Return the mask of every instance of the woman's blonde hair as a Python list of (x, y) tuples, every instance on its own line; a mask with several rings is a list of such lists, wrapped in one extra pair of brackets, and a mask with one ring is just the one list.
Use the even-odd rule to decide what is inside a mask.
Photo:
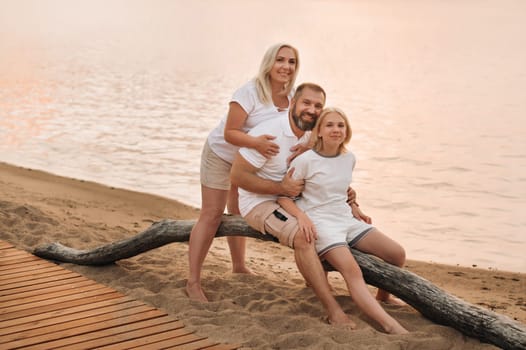
[(289, 83), (285, 85), (283, 92), (284, 95), (288, 95), (294, 86), (299, 68), (299, 53), (297, 49), (291, 45), (283, 43), (272, 45), (265, 53), (261, 62), (258, 74), (255, 78), (256, 87), (259, 99), (265, 104), (272, 103), (272, 94), (270, 82), (270, 72), (275, 62), (279, 50), (285, 47), (292, 49), (296, 57), (296, 61), (295, 70)]
[(342, 143), (339, 146), (339, 153), (343, 153), (347, 151), (345, 145), (351, 140), (352, 134), (352, 130), (350, 125), (349, 120), (345, 113), (341, 109), (334, 107), (328, 107), (323, 110), (314, 127), (312, 131), (311, 138), (312, 149), (319, 152), (319, 151), (323, 150), (323, 144), (321, 136), (319, 135), (321, 126), (324, 120), (328, 114), (333, 113), (337, 113), (343, 118), (345, 125), (346, 132), (346, 136)]

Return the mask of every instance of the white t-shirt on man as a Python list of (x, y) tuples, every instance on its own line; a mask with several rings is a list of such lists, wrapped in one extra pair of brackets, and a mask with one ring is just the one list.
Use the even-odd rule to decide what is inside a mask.
[[(259, 124), (249, 132), (250, 135), (255, 136), (266, 134), (272, 135), (276, 137), (273, 141), (280, 146), (278, 155), (267, 159), (254, 149), (243, 147), (239, 149), (240, 155), (252, 165), (259, 169), (256, 174), (261, 178), (280, 182), (286, 174), (287, 170), (287, 158), (292, 154), (290, 148), (300, 143), (306, 143), (310, 136), (310, 132), (307, 132), (299, 139), (295, 136), (290, 125), (288, 115), (283, 117), (273, 119)], [(239, 209), (242, 216), (246, 215), (257, 205), (265, 201), (277, 201), (277, 195), (260, 194), (249, 192), (239, 187)]]

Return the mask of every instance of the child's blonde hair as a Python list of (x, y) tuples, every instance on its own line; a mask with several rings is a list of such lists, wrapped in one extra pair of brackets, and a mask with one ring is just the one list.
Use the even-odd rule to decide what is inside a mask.
[(350, 126), (349, 120), (345, 113), (341, 109), (334, 107), (328, 107), (323, 110), (318, 119), (315, 126), (312, 131), (311, 138), (312, 149), (319, 152), (319, 151), (323, 150), (323, 144), (322, 139), (319, 135), (321, 126), (324, 120), (328, 114), (332, 113), (336, 113), (340, 115), (343, 119), (345, 124), (346, 134), (345, 138), (339, 147), (339, 153), (343, 153), (347, 151), (345, 145), (351, 140), (352, 134), (352, 130)]

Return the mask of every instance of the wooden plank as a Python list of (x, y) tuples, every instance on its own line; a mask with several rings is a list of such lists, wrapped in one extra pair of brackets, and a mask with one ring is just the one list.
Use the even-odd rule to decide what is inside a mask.
[(162, 311), (126, 296), (113, 289), (100, 284), (81, 275), (17, 249), (7, 242), (0, 241), (0, 349), (22, 348), (27, 349), (118, 349), (155, 349), (159, 348), (227, 350), (237, 349), (240, 345), (219, 344), (197, 335), (185, 328), (182, 322)]
[(28, 279), (14, 283), (8, 283), (0, 285), (0, 290), (6, 290), (21, 287), (32, 285), (36, 285), (47, 282), (53, 281), (57, 281), (69, 278), (78, 277), (78, 274), (70, 271), (66, 271), (61, 274), (51, 276), (32, 279)]
[(16, 305), (12, 305), (5, 307), (0, 307), (0, 315), (3, 315), (5, 313), (9, 313), (29, 309), (35, 309), (44, 308), (51, 305), (58, 305), (58, 309), (62, 303), (104, 294), (108, 293), (112, 293), (116, 290), (111, 289), (111, 288), (100, 285), (100, 289), (86, 291), (69, 295), (58, 297), (51, 299), (38, 301)]
[(84, 318), (92, 317), (108, 313), (113, 313), (120, 314), (126, 310), (142, 306), (150, 307), (138, 301), (126, 298), (122, 298), (124, 302), (119, 299), (112, 299), (87, 305), (83, 305), (72, 308), (25, 317), (3, 322), (0, 331), (0, 336), (27, 331), (32, 329), (41, 328), (51, 325), (62, 323)]
[(35, 256), (29, 255), (16, 259), (2, 259), (0, 262), (0, 266), (16, 265), (22, 262), (31, 262), (38, 261), (39, 258)]
[(13, 269), (0, 272), (0, 280), (4, 281), (5, 280), (7, 281), (12, 279), (16, 279), (22, 277), (29, 276), (29, 277), (50, 272), (59, 271), (63, 271), (63, 268), (55, 265), (39, 265), (33, 264), (32, 268), (18, 269)]
[[(141, 316), (125, 319), (121, 318), (114, 320), (114, 324), (103, 324), (98, 326), (90, 325), (80, 328), (62, 331), (54, 334), (37, 337), (25, 341), (34, 344), (24, 349), (57, 349), (63, 347), (71, 350), (74, 344), (97, 340), (105, 344), (112, 344), (115, 336), (123, 339), (138, 338), (153, 333), (157, 332), (162, 325), (168, 323), (174, 329), (184, 327), (181, 321), (175, 321), (172, 317), (165, 315), (161, 315), (160, 311), (156, 310), (150, 312), (150, 315), (144, 315), (141, 321)], [(159, 313), (155, 317), (155, 311)], [(100, 348), (98, 345), (94, 348)]]
[(8, 309), (11, 307), (21, 307), (27, 304), (31, 307), (37, 303), (48, 301), (50, 301), (53, 303), (58, 300), (64, 300), (70, 296), (76, 297), (79, 293), (87, 293), (96, 291), (101, 290), (108, 290), (108, 287), (103, 286), (97, 283), (92, 283), (85, 286), (74, 288), (66, 288), (58, 291), (52, 292), (44, 291), (40, 294), (16, 300), (12, 300), (0, 303), (0, 309)]
[(54, 269), (50, 271), (36, 271), (30, 274), (26, 274), (22, 276), (13, 276), (12, 278), (5, 276), (0, 275), (0, 281), (6, 284), (6, 285), (15, 284), (19, 282), (29, 281), (33, 281), (35, 280), (49, 277), (60, 276), (64, 275), (64, 270), (60, 269)]
[(53, 281), (46, 282), (37, 284), (37, 285), (33, 284), (14, 288), (3, 290), (0, 291), (0, 297), (7, 296), (15, 294), (34, 291), (37, 292), (42, 292), (48, 288), (55, 286), (60, 286), (69, 284), (76, 285), (74, 284), (79, 283), (90, 280), (80, 275), (78, 276), (74, 276), (70, 278)]
[(49, 263), (44, 261), (32, 261), (34, 262), (29, 262), (18, 264), (0, 266), (0, 274), (3, 276), (7, 276), (8, 274), (22, 272), (26, 271), (30, 271), (34, 269), (39, 269), (42, 267), (54, 266), (58, 266), (59, 265)]
[[(48, 320), (39, 324), (27, 325), (18, 326), (12, 329), (13, 333), (3, 336), (0, 342), (11, 342), (22, 339), (31, 338), (47, 334), (74, 328), (86, 326), (98, 323), (104, 324), (115, 320), (117, 314), (120, 317), (131, 316), (144, 313), (153, 310), (151, 307), (144, 305), (139, 305), (134, 307), (125, 309), (113, 306), (100, 310), (96, 310), (96, 314), (92, 311), (79, 314), (67, 315), (56, 319)], [(31, 329), (29, 328), (35, 326)]]
[(184, 328), (183, 324), (180, 321), (179, 324), (175, 323), (166, 323), (160, 326), (152, 327), (148, 327), (140, 330), (141, 335), (138, 335), (137, 332), (130, 332), (122, 333), (116, 336), (114, 335), (107, 337), (70, 346), (68, 349), (75, 350), (86, 349), (96, 347), (97, 349), (112, 350), (121, 350), (133, 348), (136, 346), (146, 346), (150, 348), (161, 348), (152, 344), (162, 340), (171, 339), (189, 335), (192, 333)]
[[(152, 349), (152, 347), (159, 349), (168, 349), (187, 350), (191, 350), (202, 349), (217, 344), (217, 342), (213, 342), (206, 338), (197, 340), (194, 340), (190, 338), (185, 339), (191, 341), (186, 343), (182, 343), (179, 341), (174, 341), (174, 339), (169, 339), (165, 341), (156, 343), (152, 345), (149, 349)], [(148, 349), (146, 345), (145, 347), (141, 347), (133, 348), (131, 349)]]
[(5, 241), (1, 241), (0, 239), (0, 249), (14, 248), (14, 246), (9, 243)]
[(182, 348), (184, 346), (191, 346), (191, 344), (202, 341), (207, 341), (208, 339), (204, 337), (200, 337), (193, 334), (188, 334), (190, 335), (180, 336), (182, 337), (173, 338), (171, 342), (171, 348), (178, 349)]
[(235, 350), (241, 347), (241, 345), (239, 344), (217, 344), (212, 346), (203, 348), (205, 350)]
[(60, 310), (75, 306), (82, 305), (105, 300), (110, 299), (119, 298), (123, 296), (122, 294), (116, 291), (111, 292), (113, 293), (102, 294), (96, 295), (91, 297), (78, 299), (60, 303), (56, 304), (47, 305), (36, 309), (28, 309), (16, 311), (0, 315), (0, 319), (3, 321), (26, 316), (39, 314), (51, 311)]
[(39, 296), (44, 297), (45, 295), (49, 295), (53, 293), (58, 292), (69, 290), (75, 290), (75, 289), (93, 285), (98, 285), (98, 283), (94, 281), (85, 279), (87, 280), (81, 280), (75, 283), (71, 283), (55, 285), (51, 285), (47, 288), (41, 288), (24, 291), (20, 291), (17, 293), (13, 293), (6, 295), (0, 294), (0, 302), (4, 303), (13, 300), (22, 300), (26, 301), (30, 299), (28, 298)]
[[(50, 263), (44, 260), (34, 260), (30, 261), (20, 261), (16, 264), (2, 265), (0, 262), (0, 274), (8, 274), (12, 271), (14, 270), (27, 268), (31, 269), (34, 266), (40, 266), (49, 265)], [(58, 266), (60, 265), (53, 264), (53, 265)]]
[(0, 262), (7, 258), (18, 257), (26, 256), (30, 255), (26, 252), (21, 250), (15, 249), (7, 249), (3, 250), (0, 250)]
[(4, 264), (4, 263), (8, 264), (21, 258), (32, 258), (32, 260), (39, 260), (39, 258), (27, 252), (15, 249), (8, 249), (4, 250), (0, 250), (0, 264)]
[[(196, 350), (205, 348), (207, 346), (217, 344), (216, 342), (213, 342), (206, 338), (200, 337), (194, 334), (190, 334), (184, 336), (172, 338), (168, 338), (161, 342), (156, 342), (149, 345), (145, 344), (145, 345), (138, 347), (134, 347), (130, 349), (140, 349), (144, 350), (149, 349), (169, 349), (171, 348), (181, 350)], [(174, 346), (173, 344), (179, 344)]]

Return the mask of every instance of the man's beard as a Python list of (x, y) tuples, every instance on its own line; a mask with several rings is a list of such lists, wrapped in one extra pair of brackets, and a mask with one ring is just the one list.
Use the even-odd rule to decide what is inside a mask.
[[(292, 114), (292, 118), (296, 127), (303, 131), (309, 131), (313, 129), (315, 125), (317, 120), (316, 115), (310, 113), (304, 112), (300, 113), (299, 117), (294, 110)], [(302, 119), (303, 115), (311, 116), (312, 120), (312, 121), (308, 122)]]

